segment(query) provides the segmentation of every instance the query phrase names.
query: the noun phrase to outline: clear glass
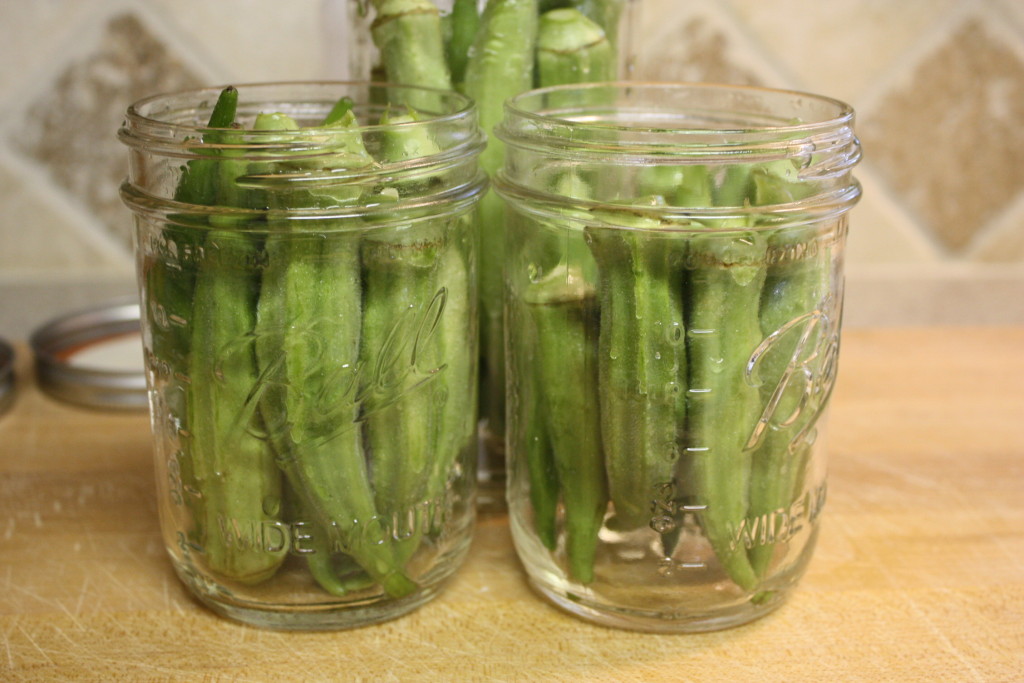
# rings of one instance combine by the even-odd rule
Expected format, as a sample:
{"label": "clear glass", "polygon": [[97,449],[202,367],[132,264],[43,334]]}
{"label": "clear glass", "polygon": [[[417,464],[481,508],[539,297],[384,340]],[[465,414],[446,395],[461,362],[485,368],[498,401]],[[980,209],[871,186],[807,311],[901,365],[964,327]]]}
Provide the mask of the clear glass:
{"label": "clear glass", "polygon": [[507,143],[505,162],[494,183],[509,208],[506,272],[509,510],[515,547],[536,590],[568,611],[601,624],[649,631],[704,631],[744,623],[777,607],[797,583],[809,562],[826,493],[824,414],[837,371],[847,213],[861,192],[851,172],[860,155],[849,106],[812,95],[732,87],[632,83],[534,91],[512,99],[497,134]]}
{"label": "clear glass", "polygon": [[[250,624],[281,629],[351,628],[400,616],[432,598],[465,558],[474,522],[476,439],[476,204],[487,183],[476,161],[484,142],[470,101],[455,93],[357,83],[296,83],[240,86],[236,128],[206,128],[219,89],[155,96],[131,106],[119,135],[130,151],[130,170],[121,195],[133,212],[161,523],[168,553],[181,580],[214,611]],[[355,104],[341,122],[323,126],[326,114],[343,95]],[[294,124],[283,125],[269,113],[287,114]],[[415,102],[416,116],[402,116],[409,102]]]}
{"label": "clear glass", "polygon": [[[484,511],[504,511],[506,482],[505,451],[505,370],[501,271],[504,258],[501,246],[504,242],[501,203],[489,195],[482,203],[480,270],[480,345],[481,355],[479,401],[481,451],[478,465],[480,509]],[[636,0],[586,0],[571,4],[591,20],[602,26],[615,50],[617,70],[624,75],[631,66],[633,55],[631,25],[639,4]],[[384,79],[384,70],[372,36],[376,14],[369,0],[349,0],[349,69],[358,78]],[[433,0],[439,11],[446,31],[451,30],[453,0]],[[509,94],[506,87],[494,87],[490,93],[493,107],[480,103],[481,110],[500,111],[500,102]],[[593,78],[588,66],[577,70],[574,77],[561,73],[562,78]],[[555,7],[568,8],[569,2],[541,3],[541,14]],[[513,54],[516,40],[496,48]],[[479,10],[484,11],[486,0],[478,0]],[[520,23],[519,28],[525,33],[530,29]],[[542,70],[535,68],[538,82]]]}

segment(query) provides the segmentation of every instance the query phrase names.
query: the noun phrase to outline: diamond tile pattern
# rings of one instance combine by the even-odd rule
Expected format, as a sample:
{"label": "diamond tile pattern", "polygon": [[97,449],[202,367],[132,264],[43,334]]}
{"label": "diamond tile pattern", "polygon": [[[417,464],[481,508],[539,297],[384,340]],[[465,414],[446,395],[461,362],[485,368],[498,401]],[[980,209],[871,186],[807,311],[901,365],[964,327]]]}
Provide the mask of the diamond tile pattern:
{"label": "diamond tile pattern", "polygon": [[129,103],[149,94],[199,85],[201,81],[187,69],[178,58],[132,14],[121,14],[110,20],[100,41],[92,52],[67,67],[50,89],[27,109],[10,137],[11,145],[43,166],[56,183],[70,193],[126,245],[130,245],[130,219],[118,196],[118,188],[125,174],[126,151],[114,136]]}
{"label": "diamond tile pattern", "polygon": [[[1018,285],[1024,301],[1024,0],[833,0],[811,3],[799,0],[630,0],[633,79],[720,82],[809,90],[845,99],[855,107],[866,157],[858,172],[867,191],[853,214],[848,262],[851,268],[939,282],[953,274],[985,283],[987,278]],[[141,96],[203,84],[323,78],[347,72],[336,63],[347,54],[345,19],[351,0],[245,0],[244,11],[206,0],[0,0],[0,163],[14,183],[0,191],[0,210],[17,214],[25,225],[0,231],[0,245],[17,238],[0,259],[0,276],[44,279],[71,270],[102,277],[130,263],[130,217],[117,196],[127,157],[114,135],[127,105]],[[54,198],[53,207],[32,211],[39,197]],[[59,240],[60,249],[48,249],[47,242]]]}
{"label": "diamond tile pattern", "polygon": [[633,33],[636,55],[635,70],[630,77],[638,80],[710,82],[750,85],[763,85],[763,80],[736,56],[736,46],[728,34],[709,17],[698,15],[680,21],[659,15],[652,7],[644,6]]}
{"label": "diamond tile pattern", "polygon": [[1024,190],[1024,70],[1024,64],[1016,53],[996,39],[981,22],[972,18],[916,67],[908,87],[889,92],[872,111],[864,112],[859,128],[868,159],[878,168],[893,189],[946,248],[955,253],[964,251],[978,234]]}

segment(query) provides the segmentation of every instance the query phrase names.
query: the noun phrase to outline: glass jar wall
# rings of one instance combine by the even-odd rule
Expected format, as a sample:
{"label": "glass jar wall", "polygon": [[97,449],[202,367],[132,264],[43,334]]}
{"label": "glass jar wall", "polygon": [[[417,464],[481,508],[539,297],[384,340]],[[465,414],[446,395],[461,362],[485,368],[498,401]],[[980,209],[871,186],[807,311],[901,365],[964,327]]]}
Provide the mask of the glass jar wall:
{"label": "glass jar wall", "polygon": [[343,628],[394,618],[432,598],[466,555],[474,518],[477,360],[476,249],[475,205],[487,183],[476,162],[484,141],[470,100],[451,92],[358,83],[258,84],[156,96],[132,105],[119,135],[130,149],[130,172],[121,194],[133,211],[161,522],[168,551],[177,574],[196,596],[219,613],[256,625],[288,629]]}
{"label": "glass jar wall", "polygon": [[512,99],[497,135],[506,143],[505,162],[494,183],[509,207],[505,285],[507,318],[509,505],[514,544],[534,586],[557,605],[595,622],[643,630],[696,632],[746,622],[778,606],[796,585],[811,556],[826,492],[824,415],[837,370],[847,212],[861,192],[851,172],[860,155],[851,111],[845,104],[812,95],[735,87],[627,83],[537,90]]}

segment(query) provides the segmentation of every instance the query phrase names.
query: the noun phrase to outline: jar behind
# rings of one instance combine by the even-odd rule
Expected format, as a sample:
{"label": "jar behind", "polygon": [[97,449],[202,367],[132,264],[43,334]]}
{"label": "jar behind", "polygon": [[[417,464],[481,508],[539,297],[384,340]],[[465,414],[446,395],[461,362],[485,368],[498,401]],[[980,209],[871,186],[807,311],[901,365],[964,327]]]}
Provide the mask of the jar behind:
{"label": "jar behind", "polygon": [[[448,38],[468,25],[473,26],[473,55],[495,55],[494,64],[515,64],[520,50],[530,53],[527,85],[517,77],[515,69],[481,67],[487,75],[473,90],[454,67],[451,73],[453,87],[476,98],[482,125],[489,135],[501,116],[501,106],[505,98],[536,86],[612,80],[628,72],[633,58],[631,25],[640,0],[608,0],[542,3],[432,0],[398,3],[384,3],[348,0],[349,71],[358,78],[383,79],[386,69],[376,43],[382,39],[402,43],[411,38],[412,31],[388,39],[386,29],[375,35],[375,29],[390,25],[398,17],[430,13],[436,7]],[[499,199],[489,192],[481,202],[480,276],[479,280],[481,353],[479,401],[481,453],[478,465],[479,505],[482,512],[504,512],[506,483],[505,462],[505,375],[502,265],[504,261],[504,207]],[[492,175],[501,161],[501,144],[492,134],[481,162],[486,172]],[[498,27],[491,43],[479,42],[489,34],[486,23],[493,20]],[[475,4],[482,17],[468,21],[467,6]],[[389,21],[379,22],[383,5]],[[494,84],[481,88],[481,82]]]}
{"label": "jar behind", "polygon": [[498,133],[507,144],[505,163],[494,184],[509,206],[506,273],[508,388],[509,507],[513,539],[534,587],[562,608],[595,622],[639,630],[699,632],[744,623],[780,605],[804,572],[810,559],[825,498],[825,411],[837,371],[847,213],[861,192],[850,172],[860,156],[850,109],[843,103],[807,94],[730,87],[633,83],[539,90],[511,100]]}
{"label": "jar behind", "polygon": [[298,83],[241,86],[235,123],[213,125],[224,95],[213,89],[157,96],[131,106],[119,136],[130,148],[130,172],[121,195],[133,211],[161,523],[175,571],[198,598],[220,613],[255,625],[288,629],[319,629],[357,626],[396,617],[432,598],[465,557],[474,520],[476,367],[475,206],[486,182],[476,164],[482,141],[471,102],[455,93],[357,83]]}

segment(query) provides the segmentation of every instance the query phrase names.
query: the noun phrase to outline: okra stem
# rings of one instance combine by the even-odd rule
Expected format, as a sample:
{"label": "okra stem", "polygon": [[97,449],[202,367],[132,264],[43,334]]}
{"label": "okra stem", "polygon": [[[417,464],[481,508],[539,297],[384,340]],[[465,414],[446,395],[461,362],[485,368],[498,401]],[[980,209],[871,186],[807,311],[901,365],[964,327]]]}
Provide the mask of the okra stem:
{"label": "okra stem", "polygon": [[[217,185],[216,180],[218,164],[217,159],[193,159],[187,163],[174,194],[175,201],[189,204],[212,205],[216,198]],[[221,129],[230,128],[234,122],[237,107],[238,91],[232,85],[222,90],[212,111],[207,125],[207,129]],[[218,133],[208,132],[204,137],[204,142],[209,143],[218,141]]]}

